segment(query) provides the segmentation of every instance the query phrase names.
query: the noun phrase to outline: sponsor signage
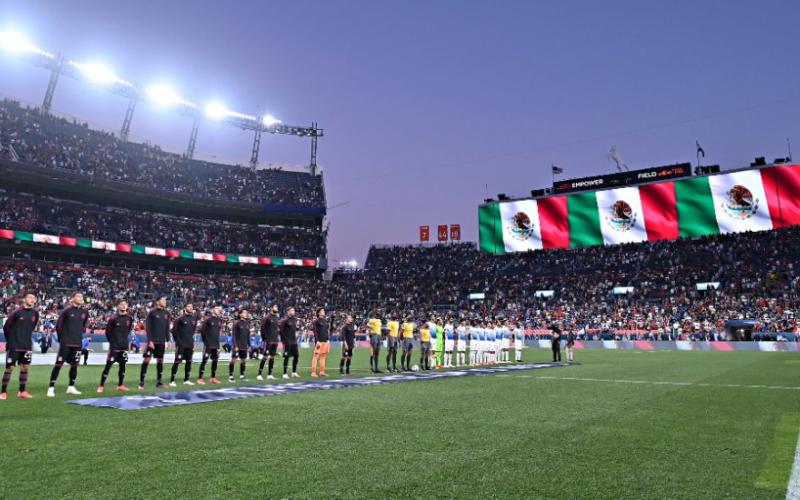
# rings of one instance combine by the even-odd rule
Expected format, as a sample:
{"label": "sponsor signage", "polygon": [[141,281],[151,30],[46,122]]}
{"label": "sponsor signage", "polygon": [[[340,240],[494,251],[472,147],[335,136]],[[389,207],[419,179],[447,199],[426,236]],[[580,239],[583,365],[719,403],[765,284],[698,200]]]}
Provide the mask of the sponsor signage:
{"label": "sponsor signage", "polygon": [[691,176],[691,163],[682,163],[680,164],[670,165],[605,175],[558,181],[553,184],[553,194],[559,194],[602,189],[620,186],[633,185],[650,182]]}

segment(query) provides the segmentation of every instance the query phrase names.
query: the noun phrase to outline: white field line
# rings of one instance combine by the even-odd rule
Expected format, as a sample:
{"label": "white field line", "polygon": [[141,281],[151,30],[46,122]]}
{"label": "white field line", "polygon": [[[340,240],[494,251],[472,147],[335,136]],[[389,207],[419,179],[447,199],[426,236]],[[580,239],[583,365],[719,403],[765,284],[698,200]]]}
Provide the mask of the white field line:
{"label": "white field line", "polygon": [[798,437],[798,442],[796,448],[793,465],[790,477],[787,487],[786,500],[800,500],[800,437]]}
{"label": "white field line", "polygon": [[517,377],[522,377],[549,380],[555,380],[578,381],[606,383],[635,384],[655,385],[676,386],[710,387],[721,388],[737,388],[758,389],[781,390],[800,391],[800,386],[784,386],[762,385],[734,384],[702,383],[691,382],[669,381],[634,380],[624,379],[613,379],[591,378],[569,377],[543,376],[520,375]]}

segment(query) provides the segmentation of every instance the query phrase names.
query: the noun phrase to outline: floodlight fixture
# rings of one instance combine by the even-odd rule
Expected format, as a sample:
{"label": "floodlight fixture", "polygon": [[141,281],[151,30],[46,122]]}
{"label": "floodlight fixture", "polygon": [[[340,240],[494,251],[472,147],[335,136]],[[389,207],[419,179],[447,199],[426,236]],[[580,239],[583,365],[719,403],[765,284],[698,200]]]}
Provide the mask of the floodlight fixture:
{"label": "floodlight fixture", "polygon": [[262,121],[263,125],[268,127],[273,125],[280,124],[281,122],[282,121],[276,118],[271,115],[268,114],[263,116]]}
{"label": "floodlight fixture", "polygon": [[156,84],[147,88],[145,91],[148,97],[156,104],[160,106],[166,107],[180,104],[189,107],[196,108],[197,105],[184,99],[170,86],[165,84]]}
{"label": "floodlight fixture", "polygon": [[228,116],[229,112],[226,106],[222,103],[218,101],[212,101],[207,104],[205,108],[205,113],[207,117],[213,120],[218,120]]}
{"label": "floodlight fixture", "polygon": [[94,62],[82,63],[70,60],[69,63],[73,66],[80,70],[83,75],[89,80],[95,83],[103,85],[112,83],[116,83],[128,87],[133,87],[133,84],[117,76],[113,71],[113,70],[103,63],[99,62]]}
{"label": "floodlight fixture", "polygon": [[53,59],[55,56],[51,53],[47,52],[37,47],[24,35],[17,31],[10,30],[6,31],[0,32],[0,47],[7,52],[14,54],[34,53]]}

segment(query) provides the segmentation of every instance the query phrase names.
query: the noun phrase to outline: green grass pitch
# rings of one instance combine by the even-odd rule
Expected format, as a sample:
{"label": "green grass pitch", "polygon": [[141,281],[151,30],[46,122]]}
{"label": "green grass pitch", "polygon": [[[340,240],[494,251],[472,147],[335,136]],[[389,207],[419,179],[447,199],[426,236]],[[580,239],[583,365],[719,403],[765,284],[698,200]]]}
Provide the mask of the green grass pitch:
{"label": "green grass pitch", "polygon": [[[130,412],[65,404],[66,369],[62,372],[56,399],[44,398],[49,367],[32,366],[30,389],[35,400],[16,400],[16,371],[6,401],[0,401],[0,487],[4,498],[654,498],[785,498],[800,425],[800,356],[792,353],[759,353],[578,351],[577,366],[512,373],[305,393]],[[85,397],[94,397],[100,367],[81,367],[78,384]],[[367,375],[367,351],[356,351],[356,376]],[[526,361],[548,360],[545,350],[527,350]],[[139,366],[130,366],[128,386],[134,387]],[[301,352],[301,366],[309,366],[309,351]],[[113,397],[114,367],[106,395]],[[255,373],[252,363],[248,369],[251,381]]]}

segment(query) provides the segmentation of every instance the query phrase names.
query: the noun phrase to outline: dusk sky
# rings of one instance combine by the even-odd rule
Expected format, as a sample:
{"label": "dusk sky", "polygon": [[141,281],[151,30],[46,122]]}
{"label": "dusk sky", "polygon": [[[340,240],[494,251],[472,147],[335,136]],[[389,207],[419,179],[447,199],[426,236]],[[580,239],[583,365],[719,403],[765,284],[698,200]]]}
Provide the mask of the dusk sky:
{"label": "dusk sky", "polygon": [[[144,85],[169,81],[186,99],[200,103],[218,99],[236,111],[254,114],[270,113],[288,123],[306,125],[316,120],[327,134],[319,142],[319,162],[324,170],[329,207],[330,233],[330,260],[364,259],[371,243],[415,243],[419,225],[461,224],[464,239],[477,240],[477,205],[500,192],[522,196],[533,188],[550,186],[550,164],[563,166],[566,178],[614,171],[607,153],[613,144],[631,169],[695,160],[695,140],[699,140],[707,154],[706,161],[727,168],[746,166],[754,156],[783,157],[790,137],[800,155],[800,69],[795,31],[800,15],[800,3],[793,0],[735,1],[608,2],[582,1],[324,1],[280,2],[140,1],[136,2],[1,0],[0,29],[15,28],[43,48],[80,61],[103,60],[122,77]],[[53,104],[54,111],[76,116],[99,128],[119,130],[127,102],[88,84],[61,79]],[[131,135],[179,152],[186,148],[191,120],[142,103],[134,118]],[[49,74],[3,53],[0,57],[0,94],[40,105]],[[198,139],[199,156],[248,163],[252,134],[203,122]],[[264,136],[261,163],[308,164],[310,147],[308,140],[285,136]]]}

